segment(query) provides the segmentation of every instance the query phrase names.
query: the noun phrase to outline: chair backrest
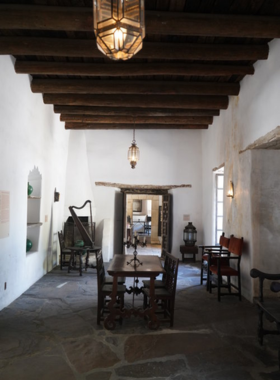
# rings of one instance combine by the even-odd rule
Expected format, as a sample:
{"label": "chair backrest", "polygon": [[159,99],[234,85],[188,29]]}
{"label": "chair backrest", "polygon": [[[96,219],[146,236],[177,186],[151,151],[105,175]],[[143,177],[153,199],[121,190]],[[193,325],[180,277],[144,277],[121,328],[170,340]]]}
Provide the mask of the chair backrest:
{"label": "chair backrest", "polygon": [[64,236],[62,232],[63,231],[58,231],[58,235],[60,247],[61,253],[63,250],[64,248],[65,250]]}
{"label": "chair backrest", "polygon": [[103,260],[102,251],[100,250],[97,255],[96,258],[97,275],[98,285],[98,292],[100,291],[102,287],[105,282],[105,273],[104,264]]}
{"label": "chair backrest", "polygon": [[165,277],[165,287],[169,293],[173,296],[175,296],[177,280],[179,261],[180,260],[169,253],[166,253],[165,263],[164,268],[166,272]]}
{"label": "chair backrest", "polygon": [[230,240],[228,248],[229,252],[235,255],[240,256],[242,255],[243,240],[243,236],[242,238],[237,238],[232,235],[230,238]]}
{"label": "chair backrest", "polygon": [[220,237],[219,244],[221,248],[223,248],[228,249],[230,241],[230,238],[228,238],[224,236],[224,231]]}

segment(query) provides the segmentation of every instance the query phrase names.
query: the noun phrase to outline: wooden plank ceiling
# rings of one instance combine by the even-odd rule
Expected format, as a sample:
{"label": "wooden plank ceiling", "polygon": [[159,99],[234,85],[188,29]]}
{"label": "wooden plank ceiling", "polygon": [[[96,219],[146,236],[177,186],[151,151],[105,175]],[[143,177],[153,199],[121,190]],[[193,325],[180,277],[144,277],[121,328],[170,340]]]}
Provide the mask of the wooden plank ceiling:
{"label": "wooden plank ceiling", "polygon": [[93,30],[92,11],[92,0],[40,0],[0,1],[0,54],[15,55],[15,72],[32,75],[31,90],[35,93],[42,93],[45,104],[54,104],[54,113],[59,113],[67,129],[207,129],[221,110],[228,108],[229,96],[238,96],[240,89],[240,82],[245,76],[254,74],[253,64],[258,60],[267,59],[269,52],[268,41],[280,37],[280,0],[145,0],[146,35],[142,50],[129,61],[121,62],[111,61],[98,51]]}

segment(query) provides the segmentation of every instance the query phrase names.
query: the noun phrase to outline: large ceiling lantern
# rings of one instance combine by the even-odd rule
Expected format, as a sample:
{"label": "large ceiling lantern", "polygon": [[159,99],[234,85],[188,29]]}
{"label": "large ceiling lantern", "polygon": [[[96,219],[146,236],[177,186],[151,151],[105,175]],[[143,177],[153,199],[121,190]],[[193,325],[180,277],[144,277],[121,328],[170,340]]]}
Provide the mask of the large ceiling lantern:
{"label": "large ceiling lantern", "polygon": [[134,55],[141,50],[143,40],[145,36],[144,4],[144,0],[94,0],[93,5],[94,31],[96,36],[98,49],[105,55],[114,60],[125,60],[129,59]]}

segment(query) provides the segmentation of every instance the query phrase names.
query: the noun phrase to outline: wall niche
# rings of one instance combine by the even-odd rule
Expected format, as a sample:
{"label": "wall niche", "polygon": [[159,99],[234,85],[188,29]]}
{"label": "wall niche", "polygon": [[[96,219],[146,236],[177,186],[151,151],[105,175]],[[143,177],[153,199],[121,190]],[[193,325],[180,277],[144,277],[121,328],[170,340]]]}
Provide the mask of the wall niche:
{"label": "wall niche", "polygon": [[33,253],[38,251],[40,234],[40,228],[42,224],[40,221],[41,197],[41,189],[42,177],[38,169],[34,167],[34,169],[29,173],[27,187],[27,243],[28,239],[32,244],[31,248],[28,248],[28,243],[26,248],[27,254]]}

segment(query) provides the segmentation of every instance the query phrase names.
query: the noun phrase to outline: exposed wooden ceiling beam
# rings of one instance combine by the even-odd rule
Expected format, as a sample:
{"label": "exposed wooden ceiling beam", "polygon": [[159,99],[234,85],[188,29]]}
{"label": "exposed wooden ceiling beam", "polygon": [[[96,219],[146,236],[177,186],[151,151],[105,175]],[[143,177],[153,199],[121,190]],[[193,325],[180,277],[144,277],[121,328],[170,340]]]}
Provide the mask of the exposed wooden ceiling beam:
{"label": "exposed wooden ceiling beam", "polygon": [[[230,15],[220,15],[171,12],[145,11],[146,34],[177,35],[204,36],[231,37],[260,38],[280,38],[280,17],[262,16]],[[68,31],[84,31],[89,32],[93,31],[93,17],[92,8],[76,7],[51,7],[8,5],[0,5],[0,29],[7,29],[47,30]]]}
{"label": "exposed wooden ceiling beam", "polygon": [[74,106],[54,105],[54,112],[58,113],[86,115],[109,116],[125,116],[130,117],[147,116],[158,117],[173,116],[171,117],[180,116],[219,116],[220,113],[218,109],[213,110],[213,109],[206,110],[204,109],[187,109],[153,108],[138,108],[117,107],[79,106]]}
{"label": "exposed wooden ceiling beam", "polygon": [[[180,60],[200,60],[213,61],[225,60],[234,61],[246,60],[253,61],[263,59],[267,59],[269,50],[268,45],[233,45],[203,44],[169,43],[156,43],[146,42],[141,50],[133,59],[134,61],[138,59],[157,59]],[[21,55],[61,56],[76,57],[89,57],[104,58],[104,55],[97,49],[95,40],[68,39],[29,37],[4,37],[0,36],[0,54]]]}
{"label": "exposed wooden ceiling beam", "polygon": [[33,79],[31,86],[32,93],[55,93],[98,94],[135,94],[144,95],[148,94],[169,95],[179,95],[183,94],[194,95],[239,95],[240,86],[239,83],[195,82],[169,81],[151,81],[109,80],[102,80],[74,79]]}
{"label": "exposed wooden ceiling beam", "polygon": [[208,125],[204,125],[196,124],[192,125],[184,124],[186,125],[179,124],[171,127],[170,125],[166,124],[135,124],[137,125],[131,124],[101,124],[93,123],[95,124],[85,123],[76,123],[66,122],[65,125],[65,129],[88,130],[122,130],[131,129],[129,130],[136,129],[169,129],[173,130],[178,129],[208,129]]}
{"label": "exposed wooden ceiling beam", "polygon": [[227,109],[229,100],[227,96],[223,96],[175,95],[125,95],[119,94],[118,96],[112,95],[107,95],[63,94],[44,94],[43,99],[45,104],[68,105],[74,105],[113,107],[130,107],[153,108],[160,108],[164,107],[171,108],[200,109]]}
{"label": "exposed wooden ceiling beam", "polygon": [[126,62],[127,63],[113,62],[114,66],[112,71],[112,64],[81,63],[63,62],[49,62],[27,61],[20,61],[16,60],[15,65],[15,71],[18,73],[30,74],[67,75],[104,76],[109,76],[113,77],[117,76],[128,77],[134,76],[165,75],[176,75],[189,76],[193,75],[200,76],[218,76],[241,75],[250,75],[254,74],[254,68],[252,65],[248,66],[234,65],[216,65],[202,64],[166,63],[147,63],[143,64]]}
{"label": "exposed wooden ceiling beam", "polygon": [[130,116],[105,116],[85,115],[81,115],[61,114],[60,119],[61,121],[70,122],[86,123],[109,124],[133,124],[137,125],[140,124],[167,124],[172,125],[183,124],[212,124],[213,120],[213,117],[207,116],[170,116],[158,117],[140,116],[136,117]]}

